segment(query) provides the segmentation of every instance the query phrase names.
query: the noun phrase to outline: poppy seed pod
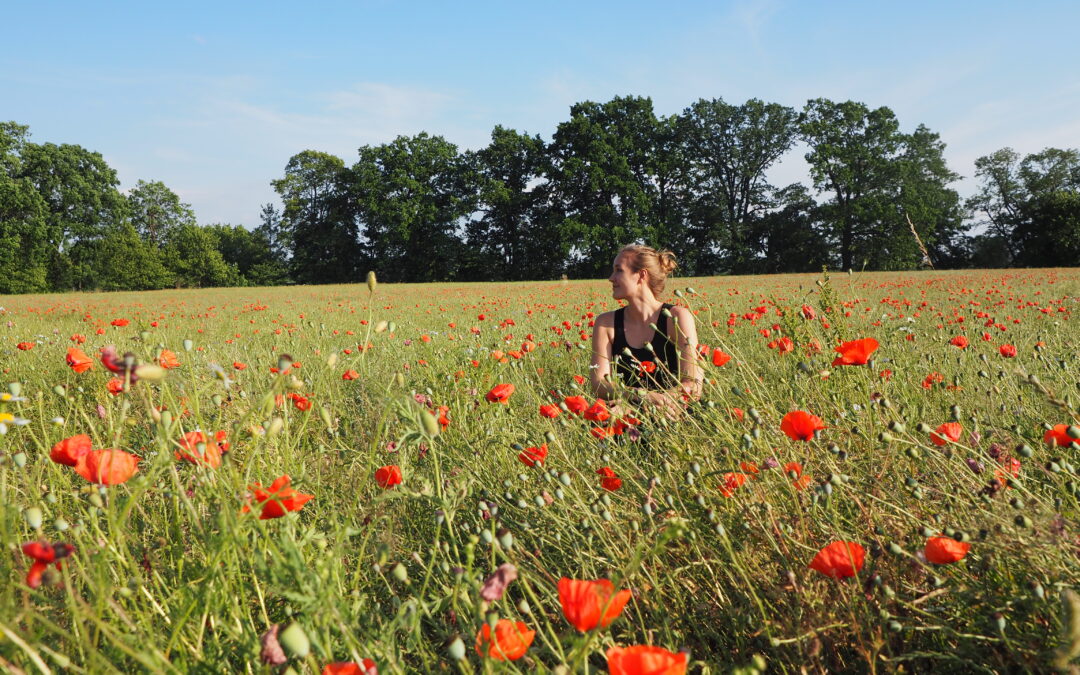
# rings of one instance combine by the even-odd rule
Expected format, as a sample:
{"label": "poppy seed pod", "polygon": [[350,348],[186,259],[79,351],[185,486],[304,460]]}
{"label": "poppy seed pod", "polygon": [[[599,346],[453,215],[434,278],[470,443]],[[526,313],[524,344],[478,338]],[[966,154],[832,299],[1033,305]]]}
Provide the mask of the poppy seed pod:
{"label": "poppy seed pod", "polygon": [[288,655],[300,659],[305,659],[310,650],[310,641],[300,624],[293,622],[278,634],[278,642]]}
{"label": "poppy seed pod", "polygon": [[367,274],[366,283],[370,293],[374,293],[377,286],[377,282],[376,275],[374,271],[369,271]]}

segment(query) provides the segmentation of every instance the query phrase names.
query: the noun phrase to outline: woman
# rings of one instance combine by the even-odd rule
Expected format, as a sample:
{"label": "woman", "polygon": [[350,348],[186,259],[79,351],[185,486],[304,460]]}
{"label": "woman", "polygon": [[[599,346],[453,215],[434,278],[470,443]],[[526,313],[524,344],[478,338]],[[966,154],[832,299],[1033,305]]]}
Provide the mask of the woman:
{"label": "woman", "polygon": [[684,401],[700,397],[703,374],[697,365],[696,353],[697,335],[694,316],[687,308],[661,302],[666,278],[676,267],[675,255],[668,251],[659,252],[647,246],[629,245],[622,248],[614,261],[610,280],[614,299],[626,301],[626,307],[602,314],[594,320],[593,349],[590,383],[594,394],[609,401],[623,396],[631,405],[656,408],[673,418],[682,413]]}

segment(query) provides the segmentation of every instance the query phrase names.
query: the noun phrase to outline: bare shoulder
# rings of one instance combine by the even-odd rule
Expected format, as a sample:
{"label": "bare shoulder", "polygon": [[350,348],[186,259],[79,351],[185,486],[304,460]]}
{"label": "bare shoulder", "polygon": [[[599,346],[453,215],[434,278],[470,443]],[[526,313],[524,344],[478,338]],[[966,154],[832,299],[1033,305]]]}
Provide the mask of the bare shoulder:
{"label": "bare shoulder", "polygon": [[615,311],[608,311],[610,312],[605,312],[595,317],[594,322],[594,327],[613,328],[614,326],[614,319]]}
{"label": "bare shoulder", "polygon": [[689,326],[695,325],[695,319],[693,314],[686,306],[674,305],[669,309],[672,315],[684,329]]}

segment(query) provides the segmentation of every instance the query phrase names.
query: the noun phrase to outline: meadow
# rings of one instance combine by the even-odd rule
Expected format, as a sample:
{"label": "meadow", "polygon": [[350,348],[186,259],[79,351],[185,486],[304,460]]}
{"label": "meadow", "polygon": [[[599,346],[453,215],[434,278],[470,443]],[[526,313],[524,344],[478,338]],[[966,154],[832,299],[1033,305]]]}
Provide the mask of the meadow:
{"label": "meadow", "polygon": [[615,307],[607,282],[329,286],[4,297],[0,302],[0,505],[0,670],[11,672],[397,673],[402,672],[965,672],[1068,671],[1080,656],[1078,386],[1080,270],[1040,270],[796,275],[669,280],[668,292],[697,315],[704,394],[676,421],[640,409],[613,416],[587,394],[592,318]]}

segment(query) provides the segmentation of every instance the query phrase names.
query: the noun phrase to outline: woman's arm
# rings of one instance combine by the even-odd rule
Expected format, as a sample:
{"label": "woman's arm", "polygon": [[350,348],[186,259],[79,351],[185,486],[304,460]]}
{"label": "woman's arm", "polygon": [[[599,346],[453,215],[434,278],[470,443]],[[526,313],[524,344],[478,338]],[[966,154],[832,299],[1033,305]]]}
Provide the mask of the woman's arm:
{"label": "woman's arm", "polygon": [[611,344],[613,339],[614,319],[612,311],[600,315],[595,319],[592,338],[592,355],[589,378],[591,391],[597,398],[610,399],[614,396],[614,389],[611,379]]}
{"label": "woman's arm", "polygon": [[695,400],[701,397],[704,374],[698,363],[698,355],[697,350],[698,338],[695,318],[688,308],[681,306],[676,306],[671,309],[672,317],[671,327],[679,359],[679,370],[680,388],[684,394]]}

